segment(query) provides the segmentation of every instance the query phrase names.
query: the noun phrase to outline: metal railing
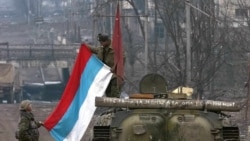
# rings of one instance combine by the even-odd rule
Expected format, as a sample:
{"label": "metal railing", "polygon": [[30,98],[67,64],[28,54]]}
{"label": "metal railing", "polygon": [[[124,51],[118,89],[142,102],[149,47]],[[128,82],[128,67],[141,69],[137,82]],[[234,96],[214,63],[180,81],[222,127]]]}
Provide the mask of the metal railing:
{"label": "metal railing", "polygon": [[22,45],[14,44],[16,45],[11,45],[7,43],[0,43],[0,59],[3,60],[30,60],[28,59],[37,60],[48,60],[52,59],[56,60],[69,59],[74,59],[76,56],[76,51],[79,47],[80,45],[73,44],[71,45],[65,45],[45,44],[38,44]]}

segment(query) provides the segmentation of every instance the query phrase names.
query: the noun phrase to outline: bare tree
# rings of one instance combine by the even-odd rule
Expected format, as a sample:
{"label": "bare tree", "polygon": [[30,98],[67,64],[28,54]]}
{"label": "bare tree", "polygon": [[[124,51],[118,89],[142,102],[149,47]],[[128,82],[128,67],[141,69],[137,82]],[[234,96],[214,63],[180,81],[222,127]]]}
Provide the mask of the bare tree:
{"label": "bare tree", "polygon": [[[215,86],[219,87],[222,86],[221,80],[228,82],[227,86],[231,86],[236,85],[232,82],[227,80],[225,76],[229,79],[234,79],[233,66],[229,64],[236,58],[240,59],[240,56],[245,56],[244,53],[249,48],[246,48],[248,41],[247,35],[249,31],[244,30],[248,27],[233,28],[233,24],[237,23],[241,23],[230,18],[230,6],[234,3],[223,3],[223,5],[218,5],[212,0],[190,0],[191,12],[191,52],[192,56],[191,60],[192,82],[192,87],[196,89],[198,94],[197,97],[201,98],[205,90],[209,90],[212,94]],[[170,82],[168,87],[172,88],[185,85],[186,77],[186,51],[186,24],[185,9],[186,3],[182,0],[153,0],[151,4],[153,4],[155,11],[150,10],[148,16],[157,21],[161,21],[165,29],[165,36],[166,44],[159,42],[154,30],[149,35],[149,73],[155,72],[163,75]],[[123,20],[127,17],[124,15],[122,23],[125,25],[123,31],[125,48],[128,58],[127,60],[131,66],[131,77],[127,79],[140,79],[133,77],[136,72],[133,66],[138,61],[143,69],[144,63],[142,53],[143,53],[144,45],[143,40],[146,40],[145,37],[143,17],[145,13],[139,11],[141,7],[133,0],[125,0],[130,4],[133,9],[134,18],[137,21],[140,32],[134,31]],[[238,5],[241,4],[244,6],[243,0],[239,0]],[[111,3],[116,1],[107,1]],[[105,4],[100,5],[105,7]],[[142,72],[142,69],[137,70]],[[223,12],[220,11],[224,8]],[[235,48],[237,45],[237,51]]]}
{"label": "bare tree", "polygon": [[[225,61],[225,51],[223,48],[226,44],[231,31],[227,28],[221,28],[216,17],[216,12],[215,5],[214,1],[210,0],[202,0],[196,1],[194,0],[190,2],[192,8],[191,11],[191,30],[192,28],[191,38],[192,46],[191,44],[192,64],[192,77],[193,87],[197,89],[198,97],[199,98],[201,97],[204,91],[209,85],[212,80],[213,80],[216,73]],[[182,25],[187,26],[185,23],[185,13],[184,15],[185,3],[181,0],[170,0],[166,1],[162,0],[155,0],[156,9],[158,10],[160,17],[163,21],[169,37],[173,43],[171,47],[174,48],[174,54],[173,58],[174,64],[181,71],[173,71],[169,73],[168,78],[173,78],[170,80],[176,80],[176,85],[185,85],[185,81],[186,77],[185,75],[186,67],[185,58],[186,60],[186,34],[185,30]]]}

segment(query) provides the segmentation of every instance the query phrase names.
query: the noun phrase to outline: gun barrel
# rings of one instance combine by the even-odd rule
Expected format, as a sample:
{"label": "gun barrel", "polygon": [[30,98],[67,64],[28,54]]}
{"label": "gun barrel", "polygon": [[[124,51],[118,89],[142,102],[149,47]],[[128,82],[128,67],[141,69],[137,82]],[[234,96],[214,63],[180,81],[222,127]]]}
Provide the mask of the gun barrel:
{"label": "gun barrel", "polygon": [[165,109],[194,110],[201,110],[222,111],[226,111],[235,112],[240,111],[241,108],[239,104],[237,104],[234,102],[217,101],[209,100],[181,100],[161,99],[124,99],[116,98],[100,97],[96,97],[95,100],[95,105],[98,107],[110,107],[125,108],[129,108],[156,109]]}

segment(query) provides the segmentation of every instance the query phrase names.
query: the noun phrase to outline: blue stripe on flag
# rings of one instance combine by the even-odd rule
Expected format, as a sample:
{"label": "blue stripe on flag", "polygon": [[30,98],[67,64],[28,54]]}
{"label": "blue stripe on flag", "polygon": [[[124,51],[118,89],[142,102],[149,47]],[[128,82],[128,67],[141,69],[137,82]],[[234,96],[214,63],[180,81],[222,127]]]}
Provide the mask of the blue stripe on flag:
{"label": "blue stripe on flag", "polygon": [[55,127],[50,131],[50,134],[58,141],[62,141],[71,131],[75,124],[78,119],[79,115],[79,110],[81,106],[84,102],[87,95],[90,87],[97,74],[103,66],[103,65],[96,57],[92,55],[87,64],[81,76],[81,80],[79,88],[76,95],[73,100],[69,108],[65,114]]}

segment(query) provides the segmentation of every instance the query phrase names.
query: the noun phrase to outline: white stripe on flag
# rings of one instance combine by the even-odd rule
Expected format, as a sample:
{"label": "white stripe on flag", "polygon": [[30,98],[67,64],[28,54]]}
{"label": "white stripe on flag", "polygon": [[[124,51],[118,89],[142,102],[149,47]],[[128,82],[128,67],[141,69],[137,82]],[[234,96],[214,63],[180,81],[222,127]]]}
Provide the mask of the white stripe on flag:
{"label": "white stripe on flag", "polygon": [[112,74],[110,71],[109,66],[108,68],[105,64],[100,70],[96,76],[89,90],[86,98],[80,109],[78,119],[73,128],[66,138],[65,137],[64,141],[80,141],[86,130],[89,124],[96,109],[95,104],[95,97],[98,97],[103,96],[104,93],[106,89],[106,87],[110,81]]}

